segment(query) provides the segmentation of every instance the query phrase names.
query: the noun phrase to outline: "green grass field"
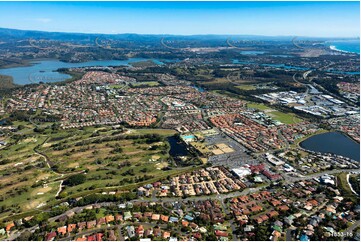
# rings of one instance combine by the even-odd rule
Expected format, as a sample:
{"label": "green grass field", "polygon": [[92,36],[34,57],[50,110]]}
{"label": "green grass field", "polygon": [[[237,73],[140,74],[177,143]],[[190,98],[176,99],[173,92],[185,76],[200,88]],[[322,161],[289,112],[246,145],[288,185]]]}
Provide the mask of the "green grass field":
{"label": "green grass field", "polygon": [[247,107],[257,109],[263,111],[271,108],[262,103],[247,103]]}
{"label": "green grass field", "polygon": [[291,113],[285,113],[274,109],[262,103],[256,103],[250,102],[252,103],[247,103],[247,107],[257,109],[261,111],[265,111],[265,113],[274,119],[279,121],[285,124],[293,124],[298,123],[304,121],[300,118],[296,116],[298,115]]}
{"label": "green grass field", "polygon": [[115,89],[120,89],[124,87],[126,85],[114,84],[113,85],[109,85],[110,88]]}
{"label": "green grass field", "polygon": [[347,173],[341,173],[337,175],[337,185],[341,192],[342,196],[349,198],[353,201],[355,202],[358,201],[358,200],[354,193],[352,193],[351,189],[347,182]]}
{"label": "green grass field", "polygon": [[[60,180],[65,180],[73,174],[86,171],[86,179],[85,183],[70,187],[66,186],[60,194],[61,197],[76,196],[80,193],[85,194],[92,193],[96,190],[110,188],[125,189],[129,186],[136,187],[136,184],[157,180],[161,177],[185,171],[190,168],[182,168],[164,171],[160,168],[168,165],[169,157],[168,151],[169,147],[166,137],[174,135],[177,131],[164,129],[143,129],[115,130],[110,127],[86,127],[82,129],[60,130],[52,131],[48,124],[42,126],[45,130],[40,133],[34,132],[34,126],[27,122],[14,122],[14,125],[22,125],[21,135],[6,138],[7,147],[0,149],[0,205],[3,209],[0,213],[0,218],[36,209],[40,205],[46,206],[57,203],[55,196],[59,189]],[[131,136],[127,139],[101,140],[105,138],[113,138],[118,136]],[[37,153],[37,151],[47,156],[52,167],[49,168],[45,159],[42,155]],[[149,139],[153,133],[160,137],[155,141]]]}
{"label": "green grass field", "polygon": [[159,83],[155,81],[152,81],[148,82],[142,82],[132,83],[131,85],[135,87],[142,86],[147,86],[151,87],[155,86],[159,86]]}
{"label": "green grass field", "polygon": [[277,120],[285,124],[293,124],[297,123],[302,122],[302,119],[298,118],[295,114],[291,113],[285,113],[278,111],[273,111],[266,114]]}
{"label": "green grass field", "polygon": [[250,85],[245,84],[244,85],[240,85],[236,86],[238,88],[242,90],[247,90],[245,91],[250,90],[256,90],[256,87],[254,85],[248,84]]}

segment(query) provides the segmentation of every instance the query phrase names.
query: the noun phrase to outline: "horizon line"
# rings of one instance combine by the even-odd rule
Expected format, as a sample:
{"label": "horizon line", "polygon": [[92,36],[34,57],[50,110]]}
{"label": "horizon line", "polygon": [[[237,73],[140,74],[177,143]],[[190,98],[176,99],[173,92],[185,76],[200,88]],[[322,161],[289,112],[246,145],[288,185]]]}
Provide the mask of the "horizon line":
{"label": "horizon line", "polygon": [[146,33],[131,33],[127,32],[119,33],[111,33],[89,32],[67,31],[53,31],[47,30],[25,29],[20,29],[5,27],[1,27],[0,25],[0,29],[3,29],[19,31],[29,31],[38,32],[51,33],[72,34],[79,34],[100,35],[127,35],[125,34],[134,35],[140,35],[161,36],[190,36],[188,37],[195,36],[210,36],[208,35],[215,36],[241,36],[274,37],[286,37],[295,38],[293,37],[302,38],[335,38],[340,39],[344,38],[349,39],[360,39],[360,36],[308,36],[302,35],[304,36],[298,35],[268,35],[246,34],[218,34],[214,33],[204,34],[181,34],[163,33],[159,33],[155,34],[155,33],[150,34]]}

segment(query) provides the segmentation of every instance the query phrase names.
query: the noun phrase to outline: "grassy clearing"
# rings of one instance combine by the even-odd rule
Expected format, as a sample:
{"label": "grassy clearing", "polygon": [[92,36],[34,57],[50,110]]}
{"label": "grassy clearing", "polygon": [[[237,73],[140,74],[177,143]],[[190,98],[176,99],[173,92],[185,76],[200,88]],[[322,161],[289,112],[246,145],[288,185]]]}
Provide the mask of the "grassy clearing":
{"label": "grassy clearing", "polygon": [[[165,137],[174,135],[177,131],[164,129],[133,129],[122,132],[101,128],[96,129],[92,128],[78,131],[70,136],[66,133],[53,137],[46,145],[42,146],[41,151],[48,156],[51,162],[55,165],[58,172],[62,173],[66,173],[86,171],[86,182],[72,187],[66,187],[61,194],[63,197],[78,193],[85,190],[92,190],[105,187],[115,187],[147,180],[169,172],[158,169],[168,166],[169,154],[168,155],[169,145]],[[151,141],[148,137],[153,134],[160,135],[159,140]],[[65,131],[71,134],[72,131]]]}
{"label": "grassy clearing", "polygon": [[248,103],[247,106],[248,108],[252,108],[257,109],[263,111],[271,108],[269,108],[269,107],[262,103]]}
{"label": "grassy clearing", "polygon": [[246,84],[237,86],[236,87],[242,90],[247,90],[245,91],[252,90],[256,90],[256,87],[255,86],[250,84],[251,85],[247,85]]}
{"label": "grassy clearing", "polygon": [[132,129],[134,130],[130,130],[130,134],[153,134],[153,133],[165,136],[171,136],[177,133],[175,130],[169,129]]}
{"label": "grassy clearing", "polygon": [[132,86],[136,87],[141,86],[147,86],[151,87],[155,86],[159,86],[159,83],[155,81],[152,81],[148,82],[142,82],[132,83]]}
{"label": "grassy clearing", "polygon": [[[17,123],[25,126],[21,131],[20,139],[9,138],[5,139],[9,146],[0,150],[0,205],[3,209],[0,213],[0,217],[16,214],[32,210],[41,205],[57,204],[60,200],[54,198],[59,188],[60,180],[65,179],[72,173],[86,170],[86,182],[73,187],[66,187],[61,194],[63,198],[80,194],[88,194],[108,188],[126,188],[131,184],[133,189],[139,183],[157,180],[161,177],[180,172],[187,169],[177,169],[166,171],[160,169],[169,165],[169,145],[165,137],[174,135],[177,131],[164,129],[135,129],[124,132],[120,129],[116,131],[110,127],[88,127],[81,129],[53,131],[49,128],[42,134],[34,132],[32,125],[25,122]],[[131,139],[109,140],[92,143],[100,138],[109,137],[125,136],[132,135]],[[50,163],[53,167],[49,168],[45,162],[45,158],[35,152],[34,148],[49,157]],[[148,140],[151,134],[160,135],[160,140],[152,141]],[[66,173],[63,177],[53,171],[53,169],[60,173]],[[42,183],[49,184],[43,187]]]}
{"label": "grassy clearing", "polygon": [[[133,189],[146,184],[155,182],[165,178],[168,176],[175,176],[189,172],[193,171],[200,168],[194,167],[185,167],[163,172],[158,176],[149,180],[141,182],[126,185],[122,186],[106,187],[96,188],[92,190],[83,190],[79,191],[74,194],[70,194],[67,198],[65,198],[58,200],[52,200],[48,203],[41,209],[48,209],[53,207],[65,201],[69,198],[84,197],[91,194],[98,193],[105,191],[115,191],[113,190],[122,191],[129,191]],[[0,213],[0,221],[6,218],[7,221],[14,220],[28,216],[32,216],[40,212],[37,210],[29,210],[16,214],[12,214],[8,212]]]}
{"label": "grassy clearing", "polygon": [[[56,190],[52,184],[45,188],[41,187],[42,182],[39,180],[45,180],[53,178],[57,176],[49,170],[46,166],[44,158],[34,152],[34,148],[40,145],[45,141],[46,137],[43,135],[33,133],[30,135],[22,135],[19,139],[9,138],[6,140],[10,145],[0,151],[0,206],[4,206],[12,212],[18,212],[33,208],[44,202],[45,202],[54,197]],[[8,210],[4,213],[10,213]],[[34,185],[38,182],[38,186]]]}
{"label": "grassy clearing", "polygon": [[125,87],[125,85],[117,84],[112,84],[114,85],[109,85],[110,88],[115,89],[120,89]]}
{"label": "grassy clearing", "polygon": [[262,103],[249,103],[248,102],[247,107],[257,109],[261,111],[265,111],[265,113],[276,120],[277,120],[285,124],[295,124],[303,121],[301,118],[297,117],[297,115],[293,113],[286,113],[273,109],[270,107]]}
{"label": "grassy clearing", "polygon": [[341,173],[337,175],[337,185],[341,192],[342,196],[350,198],[352,201],[356,202],[357,200],[357,199],[354,193],[352,193],[351,189],[347,182],[347,173]]}
{"label": "grassy clearing", "polygon": [[294,124],[302,122],[302,119],[298,118],[295,114],[291,113],[285,113],[278,111],[273,111],[266,114],[277,120],[285,124]]}

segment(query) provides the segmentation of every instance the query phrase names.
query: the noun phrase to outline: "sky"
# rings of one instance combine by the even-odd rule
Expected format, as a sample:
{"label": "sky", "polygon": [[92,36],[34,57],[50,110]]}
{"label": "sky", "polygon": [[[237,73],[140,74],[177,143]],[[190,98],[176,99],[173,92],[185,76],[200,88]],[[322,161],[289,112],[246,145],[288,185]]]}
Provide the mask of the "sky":
{"label": "sky", "polygon": [[0,27],[28,30],[35,30],[65,32],[98,33],[127,33],[150,34],[179,34],[183,35],[202,34],[231,34],[277,36],[342,37],[359,37],[360,21],[360,2],[343,2],[338,2],[0,2]]}

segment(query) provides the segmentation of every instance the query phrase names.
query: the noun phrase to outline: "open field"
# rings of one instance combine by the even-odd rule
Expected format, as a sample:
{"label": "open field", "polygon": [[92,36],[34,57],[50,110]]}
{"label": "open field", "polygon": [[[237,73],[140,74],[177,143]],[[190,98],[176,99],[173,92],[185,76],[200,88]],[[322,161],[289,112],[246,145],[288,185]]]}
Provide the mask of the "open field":
{"label": "open field", "polygon": [[61,180],[65,181],[76,174],[83,173],[86,178],[85,182],[72,186],[67,185],[61,189],[59,196],[63,198],[80,194],[92,193],[98,189],[109,188],[126,189],[129,185],[133,186],[143,182],[149,182],[160,177],[185,171],[187,168],[168,170],[161,170],[169,165],[169,145],[165,137],[174,135],[177,131],[162,129],[135,129],[125,130],[108,127],[89,127],[73,130],[58,130],[54,133],[49,126],[44,126],[44,131],[40,133],[34,132],[32,124],[26,122],[18,123],[24,126],[20,135],[6,138],[8,146],[0,150],[0,216],[16,214],[43,207],[49,204],[55,204],[59,201],[55,197],[58,192]]}
{"label": "open field", "polygon": [[250,90],[256,90],[256,87],[254,85],[248,84],[250,85],[245,84],[243,85],[235,86],[238,88],[242,90],[247,90],[245,91]]}
{"label": "open field", "polygon": [[[35,148],[40,145],[46,140],[45,136],[33,133],[34,134],[28,136],[7,138],[6,140],[10,145],[0,150],[0,206],[3,206],[3,210],[16,212],[23,211],[30,208],[34,208],[43,202],[45,202],[54,196],[56,192],[56,188],[53,186],[58,186],[59,183],[51,185],[42,189],[42,180],[50,180],[56,177],[56,174],[49,169],[45,163],[45,159],[34,151]],[[6,211],[0,211],[1,213]]]}
{"label": "open field", "polygon": [[347,173],[341,173],[337,175],[337,185],[340,190],[342,195],[345,197],[349,198],[355,202],[358,200],[356,196],[352,192],[350,187],[347,182]]}
{"label": "open field", "polygon": [[271,108],[262,103],[247,103],[247,107],[257,109],[263,111]]}
{"label": "open field", "polygon": [[298,117],[297,116],[296,114],[292,113],[285,113],[274,109],[262,103],[249,103],[248,102],[247,107],[257,109],[261,111],[263,111],[268,115],[274,119],[279,121],[285,124],[293,124],[297,123],[302,122],[302,119]]}
{"label": "open field", "polygon": [[152,81],[148,82],[142,82],[132,83],[131,85],[135,87],[144,86],[150,86],[148,87],[158,86],[159,84],[159,83],[155,81]]}
{"label": "open field", "polygon": [[302,119],[298,118],[295,114],[291,113],[285,113],[278,111],[272,111],[266,114],[277,120],[285,124],[293,124],[297,123],[302,122]]}
{"label": "open field", "polygon": [[108,186],[118,186],[132,183],[136,181],[149,179],[158,175],[163,171],[158,169],[157,163],[162,162],[166,163],[169,157],[168,152],[169,146],[167,142],[164,138],[169,135],[173,135],[175,131],[167,130],[145,130],[129,130],[124,132],[104,130],[101,136],[94,130],[92,133],[88,130],[76,136],[62,139],[58,137],[57,141],[52,143],[45,148],[40,149],[42,153],[47,156],[56,170],[61,173],[79,172],[86,171],[86,182],[73,187],[66,187],[62,193],[63,196],[75,193],[76,191]]}
{"label": "open field", "polygon": [[120,89],[125,87],[125,85],[117,84],[116,84],[109,85],[110,88],[115,89]]}

